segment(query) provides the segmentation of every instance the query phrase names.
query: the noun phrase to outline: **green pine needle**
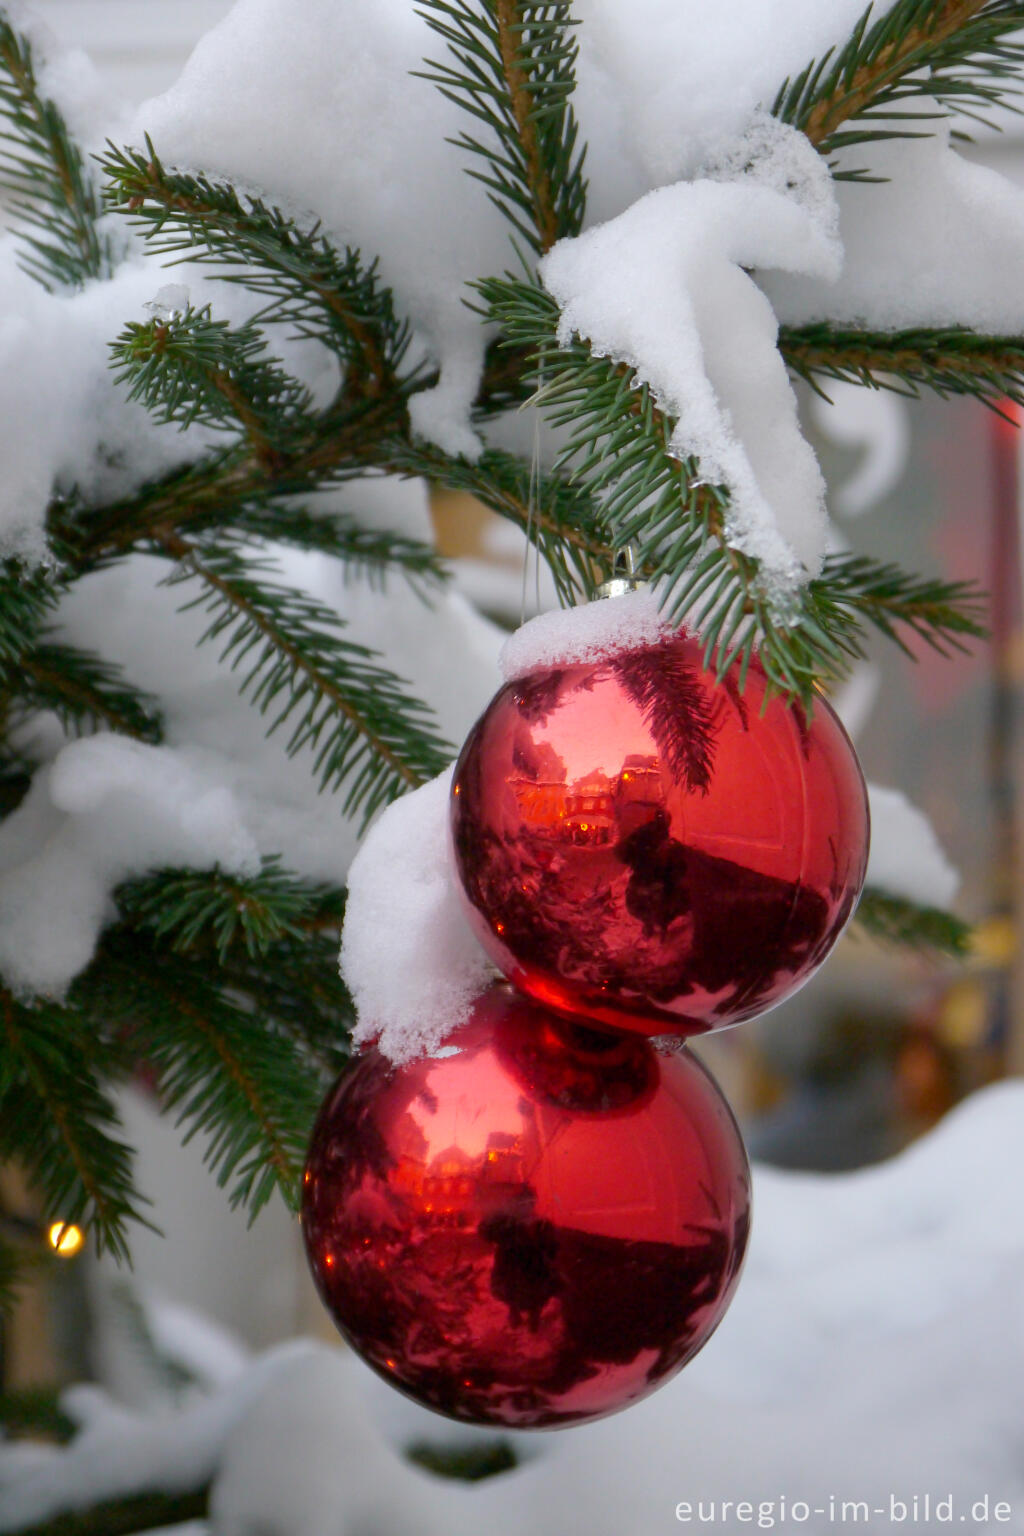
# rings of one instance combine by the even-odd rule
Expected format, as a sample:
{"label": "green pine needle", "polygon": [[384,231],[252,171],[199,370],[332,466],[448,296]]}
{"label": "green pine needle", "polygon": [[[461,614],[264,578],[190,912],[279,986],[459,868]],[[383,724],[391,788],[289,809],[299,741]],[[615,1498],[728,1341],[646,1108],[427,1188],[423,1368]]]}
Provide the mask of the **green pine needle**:
{"label": "green pine needle", "polygon": [[[987,122],[986,113],[997,107],[1018,109],[1015,99],[1020,89],[1018,77],[1024,58],[1024,6],[1017,0],[899,0],[877,17],[869,4],[842,48],[829,50],[781,87],[772,109],[774,115],[802,130],[826,157],[854,144],[895,137],[918,137],[929,132],[928,120],[954,113]],[[833,172],[843,179],[865,179],[866,171],[846,168]]]}
{"label": "green pine needle", "polygon": [[436,732],[431,710],[408,694],[402,681],[379,663],[374,652],[344,637],[345,623],[333,610],[273,579],[274,563],[254,547],[226,542],[191,545],[170,537],[163,541],[163,551],[177,562],[170,580],[177,583],[197,582],[202,590],[182,608],[203,608],[211,619],[199,643],[221,641],[220,659],[242,673],[238,689],[263,714],[271,716],[268,735],[287,723],[292,728],[285,747],[290,756],[309,748],[312,754],[311,768],[322,789],[344,790],[341,808],[346,816],[361,815],[363,825],[389,800],[439,774],[455,754]]}
{"label": "green pine needle", "polygon": [[782,327],[779,336],[779,348],[788,366],[827,399],[822,381],[829,379],[889,390],[917,399],[924,389],[942,397],[972,396],[1002,415],[1001,406],[1008,400],[1024,405],[1024,339],[980,333],[964,328],[915,329],[891,332],[860,330],[821,322],[799,327]]}
{"label": "green pine needle", "polygon": [[297,1204],[305,1147],[324,1084],[290,1037],[269,1026],[264,1013],[227,993],[215,967],[146,938],[141,932],[109,931],[90,970],[75,985],[75,997],[92,1012],[126,1028],[132,1052],[154,1074],[162,1101],[186,1128],[186,1141],[197,1135],[204,1139],[204,1158],[221,1187],[229,1187],[232,1206],[244,1205],[253,1219],[277,1187],[293,1209]]}
{"label": "green pine needle", "polygon": [[855,916],[856,925],[866,934],[889,944],[962,959],[970,952],[971,925],[943,910],[919,905],[870,887],[863,891]]}
{"label": "green pine needle", "polygon": [[88,280],[108,276],[114,264],[110,236],[100,228],[100,202],[81,155],[56,104],[41,94],[35,72],[32,45],[0,14],[0,115],[4,119],[0,139],[0,189],[8,201],[7,209],[23,247],[21,266],[47,290],[80,286]]}
{"label": "green pine needle", "polygon": [[141,231],[154,251],[219,267],[218,274],[267,300],[254,324],[284,323],[296,334],[316,338],[340,354],[346,368],[344,391],[349,398],[376,397],[394,386],[409,340],[408,326],[396,318],[390,291],[381,285],[375,270],[350,249],[340,255],[316,226],[305,230],[297,221],[255,197],[242,198],[230,185],[164,168],[148,140],[145,154],[111,146],[101,163],[107,177],[107,198],[111,207],[125,213]]}
{"label": "green pine needle", "polygon": [[9,685],[18,710],[52,710],[70,734],[103,727],[153,744],[162,741],[162,725],[156,700],[125,683],[120,667],[97,656],[54,640],[43,640],[24,652],[11,672]]}
{"label": "green pine needle", "polygon": [[482,125],[482,138],[465,131],[451,142],[484,165],[468,173],[480,182],[515,231],[538,255],[547,251],[558,239],[580,233],[586,208],[585,150],[578,149],[578,127],[571,105],[578,51],[570,5],[552,0],[483,0],[475,5],[466,0],[422,0],[419,13],[448,46],[448,63],[428,59],[422,75]]}
{"label": "green pine needle", "polygon": [[43,1197],[44,1219],[78,1224],[94,1235],[98,1250],[107,1249],[120,1259],[128,1259],[128,1222],[144,1220],[133,1181],[131,1153],[118,1137],[119,1121],[103,1081],[118,1069],[123,1058],[98,1035],[93,1017],[73,1006],[63,1007],[47,1002],[29,1008],[2,991],[0,1001],[0,1159],[17,1159]]}
{"label": "green pine needle", "polygon": [[310,928],[336,919],[341,907],[340,894],[324,886],[298,878],[283,869],[278,858],[265,859],[258,874],[235,875],[216,868],[211,871],[159,869],[119,887],[115,900],[125,917],[150,931],[156,938],[168,941],[175,952],[205,952],[211,947],[222,965],[236,945],[250,958],[265,956],[272,947],[288,936],[304,944]]}
{"label": "green pine needle", "polygon": [[945,657],[970,650],[969,642],[985,638],[985,595],[972,582],[950,581],[907,574],[894,565],[850,553],[827,557],[822,576],[808,585],[808,608],[815,622],[833,632],[850,636],[850,654],[861,655],[859,638],[854,639],[853,629],[868,623],[912,657],[913,653],[902,629]]}
{"label": "green pine needle", "polygon": [[128,385],[129,399],[141,401],[160,424],[176,423],[183,432],[194,423],[245,434],[258,455],[272,460],[305,444],[316,428],[310,390],[287,374],[279,362],[267,356],[267,338],[252,321],[235,328],[227,322],[213,319],[209,305],[197,311],[189,305],[182,314],[127,325],[110,348],[117,381]]}

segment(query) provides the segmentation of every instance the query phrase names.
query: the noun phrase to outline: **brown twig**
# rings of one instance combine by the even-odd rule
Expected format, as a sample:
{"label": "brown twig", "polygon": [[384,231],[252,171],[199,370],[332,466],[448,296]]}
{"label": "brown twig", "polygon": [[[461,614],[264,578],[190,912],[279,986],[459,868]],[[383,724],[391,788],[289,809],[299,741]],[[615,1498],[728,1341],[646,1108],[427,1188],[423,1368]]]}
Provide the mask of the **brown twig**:
{"label": "brown twig", "polygon": [[883,87],[910,69],[920,67],[912,61],[916,52],[950,37],[986,4],[988,0],[947,0],[944,4],[919,26],[913,27],[880,49],[875,57],[838,83],[834,92],[818,101],[800,126],[813,145],[821,145],[846,121],[864,111]]}
{"label": "brown twig", "polygon": [[520,41],[522,26],[520,15],[522,8],[515,0],[495,0],[495,17],[502,65],[524,158],[534,206],[534,220],[538,233],[542,253],[547,253],[559,237],[558,218],[550,176],[544,163],[534,116],[534,104],[526,73],[522,65]]}

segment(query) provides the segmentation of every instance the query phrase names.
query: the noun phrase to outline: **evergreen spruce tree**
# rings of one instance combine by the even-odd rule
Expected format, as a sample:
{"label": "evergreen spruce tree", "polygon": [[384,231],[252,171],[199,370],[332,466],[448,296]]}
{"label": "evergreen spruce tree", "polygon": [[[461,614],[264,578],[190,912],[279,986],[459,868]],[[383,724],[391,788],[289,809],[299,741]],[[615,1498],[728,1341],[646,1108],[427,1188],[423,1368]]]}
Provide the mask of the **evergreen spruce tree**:
{"label": "evergreen spruce tree", "polygon": [[[12,745],[11,733],[33,710],[54,710],[69,732],[111,731],[149,744],[161,742],[160,709],[103,656],[73,649],[53,633],[58,604],[84,577],[141,552],[161,560],[250,704],[296,753],[311,745],[321,792],[363,827],[386,802],[439,773],[454,756],[425,705],[322,604],[283,584],[267,554],[268,540],[324,553],[351,569],[427,585],[444,579],[443,564],[426,544],[306,510],[313,493],[373,471],[470,493],[533,540],[566,604],[588,598],[629,549],[640,577],[663,583],[672,616],[699,609],[708,651],[721,674],[757,654],[778,692],[800,702],[844,676],[874,629],[903,646],[910,637],[950,654],[983,633],[983,605],[976,589],[853,554],[832,555],[783,614],[761,581],[758,560],[728,543],[728,492],[670,449],[675,423],[626,365],[557,339],[559,309],[537,275],[537,260],[586,221],[586,156],[572,108],[577,37],[569,4],[548,0],[420,0],[438,45],[423,71],[466,111],[462,146],[482,187],[510,222],[522,259],[517,270],[478,273],[479,320],[496,329],[475,409],[480,422],[531,398],[566,432],[566,449],[550,471],[492,447],[472,463],[423,440],[410,427],[410,402],[437,379],[411,351],[409,327],[367,250],[339,249],[322,231],[216,179],[167,168],[156,144],[111,148],[98,166],[89,163],[38,84],[31,46],[0,12],[1,175],[28,272],[48,290],[71,290],[112,271],[108,211],[122,215],[156,252],[205,267],[258,297],[258,318],[235,326],[189,304],[111,336],[113,381],[162,421],[221,428],[216,448],[106,504],[55,494],[47,516],[48,562],[8,558],[0,568],[0,815],[12,814],[30,790],[36,766]],[[166,1109],[207,1140],[210,1172],[254,1216],[276,1189],[294,1207],[309,1127],[325,1087],[346,1057],[351,1006],[336,966],[345,891],[311,883],[271,858],[257,874],[162,867],[122,884],[95,955],[59,1000],[0,989],[0,1159],[17,1161],[39,1193],[45,1219],[80,1223],[98,1247],[128,1257],[133,1222],[147,1219],[115,1108],[113,1089],[143,1063]],[[1023,56],[1024,6],[1008,0],[899,0],[881,17],[868,9],[843,48],[815,60],[780,90],[772,113],[802,131],[825,159],[860,144],[867,178],[876,141],[930,125],[901,126],[900,113],[985,113],[1013,91]],[[1024,339],[946,327],[886,333],[818,324],[782,329],[778,345],[791,372],[823,392],[837,378],[869,387],[1024,402]],[[895,942],[960,954],[968,934],[958,918],[867,890],[856,921]],[[342,384],[328,405],[317,404],[276,355],[284,333],[312,338],[339,361]],[[95,1512],[46,1530],[119,1532],[194,1516],[204,1506],[196,1496]],[[13,1287],[22,1246],[0,1238],[0,1286]],[[24,1403],[7,1411],[11,1424],[32,1420]]]}

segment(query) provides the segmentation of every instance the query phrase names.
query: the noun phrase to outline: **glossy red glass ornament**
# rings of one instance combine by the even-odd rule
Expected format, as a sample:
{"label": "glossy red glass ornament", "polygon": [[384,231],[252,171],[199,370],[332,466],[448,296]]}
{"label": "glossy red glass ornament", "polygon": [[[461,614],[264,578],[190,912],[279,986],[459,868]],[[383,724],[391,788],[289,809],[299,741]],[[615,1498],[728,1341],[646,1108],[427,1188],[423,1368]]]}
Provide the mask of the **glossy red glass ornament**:
{"label": "glossy red glass ornament", "polygon": [[390,1383],[428,1407],[468,1423],[525,1428],[559,1427],[606,1415],[646,1395],[678,1370],[708,1338],[728,1304],[743,1256],[749,1223],[749,1168],[731,1111],[710,1076],[681,1044],[664,1055],[639,1035],[589,1029],[550,1013],[499,983],[478,1002],[471,1021],[449,1037],[457,1053],[394,1068],[373,1048],[340,1081],[321,1112],[312,1141],[304,1183],[303,1226],[310,1263],[323,1300],[346,1339]]}
{"label": "glossy red glass ornament", "polygon": [[754,662],[741,695],[734,670],[719,686],[702,666],[700,644],[683,635],[594,663],[541,670],[503,687],[469,735],[455,770],[451,818],[455,860],[473,929],[491,958],[511,982],[550,1007],[650,1034],[692,1034],[742,1021],[773,1007],[803,984],[826,957],[856,904],[866,868],[869,827],[865,786],[854,750],[834,712],[819,698],[809,723],[803,710],[775,697],[765,705],[766,676]]}

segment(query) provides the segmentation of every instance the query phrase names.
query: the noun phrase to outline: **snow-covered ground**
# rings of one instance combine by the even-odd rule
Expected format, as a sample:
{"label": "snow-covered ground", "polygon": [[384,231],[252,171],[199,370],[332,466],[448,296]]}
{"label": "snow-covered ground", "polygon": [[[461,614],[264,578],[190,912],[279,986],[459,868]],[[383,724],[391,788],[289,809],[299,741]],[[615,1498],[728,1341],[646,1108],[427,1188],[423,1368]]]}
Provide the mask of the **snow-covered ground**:
{"label": "snow-covered ground", "polygon": [[220,1536],[477,1536],[484,1529],[499,1536],[651,1536],[696,1526],[735,1534],[747,1527],[826,1536],[845,1523],[878,1532],[940,1527],[1024,1531],[1024,1434],[1020,1385],[1024,1362],[1024,1190],[1017,1173],[1024,1159],[1024,1083],[1007,1083],[977,1093],[921,1142],[891,1162],[852,1174],[824,1177],[755,1169],[755,1223],[747,1265],[733,1306],[708,1346],[683,1373],[646,1402],[587,1428],[512,1438],[522,1459],[517,1469],[471,1486],[440,1480],[403,1460],[401,1450],[412,1443],[461,1444],[474,1435],[401,1399],[341,1349],[300,1339],[251,1358],[175,1313],[163,1320],[161,1347],[206,1367],[206,1385],[182,1405],[125,1410],[95,1392],[72,1392],[68,1406],[84,1427],[66,1451],[0,1447],[0,1531],[10,1532],[67,1508],[153,1486],[171,1490],[213,1480],[211,1531]]}

